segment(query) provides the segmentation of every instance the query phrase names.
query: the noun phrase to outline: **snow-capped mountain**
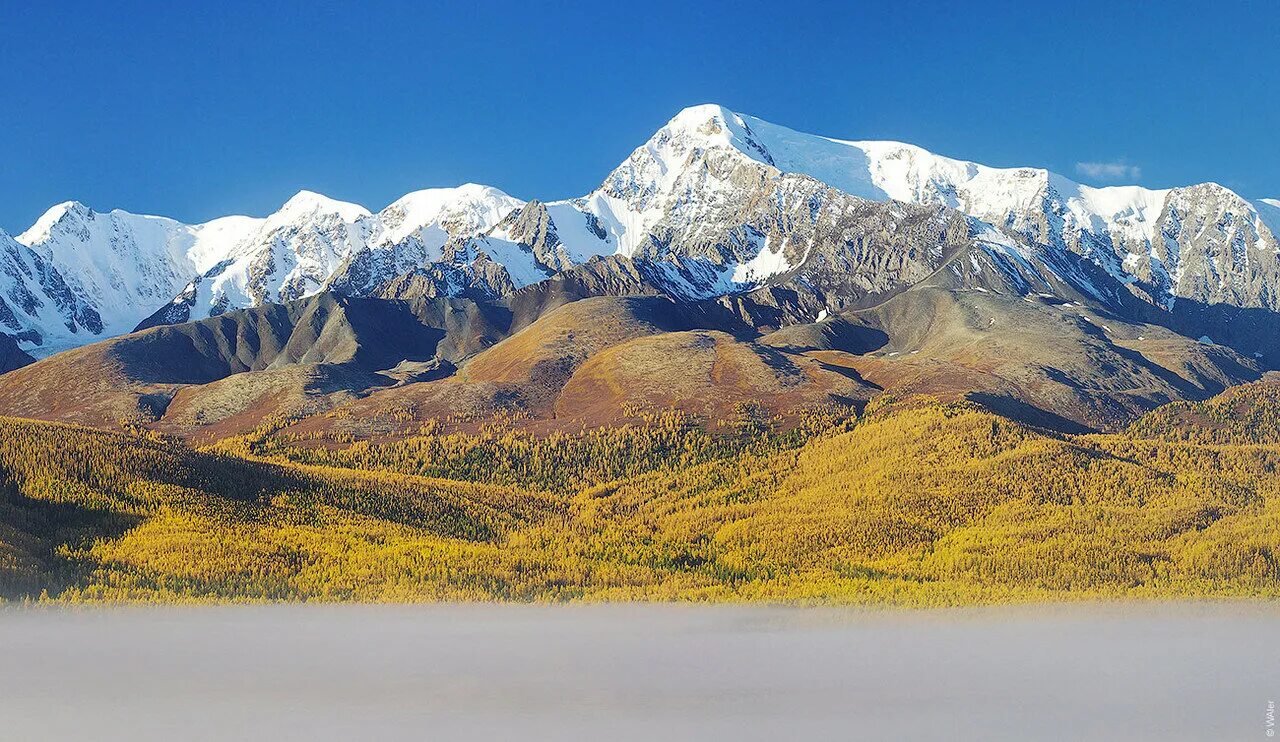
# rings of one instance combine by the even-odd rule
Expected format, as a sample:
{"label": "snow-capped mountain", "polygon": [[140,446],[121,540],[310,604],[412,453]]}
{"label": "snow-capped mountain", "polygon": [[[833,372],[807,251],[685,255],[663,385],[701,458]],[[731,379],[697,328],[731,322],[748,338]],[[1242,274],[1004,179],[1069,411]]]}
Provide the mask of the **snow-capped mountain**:
{"label": "snow-capped mountain", "polygon": [[[1150,302],[1169,308],[1176,299],[1274,309],[1280,307],[1280,272],[1277,261],[1280,208],[1274,200],[1250,202],[1222,186],[1210,183],[1161,191],[1132,186],[1091,188],[1040,168],[995,168],[939,156],[915,146],[896,142],[844,141],[801,133],[713,105],[686,108],[619,166],[598,190],[571,205],[595,218],[620,253],[661,258],[673,253],[709,257],[704,239],[724,224],[707,216],[729,214],[761,193],[760,182],[802,174],[856,198],[947,206],[1038,245],[1082,255]],[[799,265],[783,244],[720,246],[718,257],[735,283],[759,281]],[[755,172],[740,165],[749,160],[765,168]]]}
{"label": "snow-capped mountain", "polygon": [[[510,264],[510,274],[524,278],[528,272],[519,255],[474,250],[472,240],[521,206],[521,202],[493,188],[469,184],[454,188],[430,189],[407,194],[375,215],[359,205],[336,201],[306,190],[296,195],[223,259],[194,279],[148,322],[171,323],[211,316],[233,309],[306,297],[328,286],[341,293],[367,296],[395,277],[416,270],[447,267],[449,279],[441,291],[455,294],[473,283],[472,276],[493,276],[493,294],[512,289],[513,282],[494,277]],[[528,280],[542,280],[548,272],[540,271]]]}
{"label": "snow-capped mountain", "polygon": [[[200,225],[186,225],[167,218],[136,215],[118,210],[101,214],[75,201],[52,206],[33,226],[15,239],[27,249],[27,255],[14,263],[37,262],[48,278],[43,281],[51,286],[38,301],[45,306],[37,312],[23,311],[27,345],[43,353],[132,330],[145,309],[165,302],[198,272],[208,269],[262,221],[243,217],[228,217]],[[61,310],[51,315],[51,307],[71,307],[73,302],[62,297],[62,283],[84,310]],[[18,303],[33,307],[31,300]]]}
{"label": "snow-capped mountain", "polygon": [[[440,290],[447,294],[459,293],[475,283],[487,286],[485,278],[504,262],[493,258],[471,246],[470,241],[521,208],[523,203],[494,188],[475,184],[467,184],[454,188],[427,189],[408,194],[370,218],[370,234],[366,243],[350,253],[328,282],[335,291],[357,295],[370,294],[395,277],[417,270],[435,269],[443,276]],[[511,289],[511,283],[496,278],[493,293]],[[512,272],[520,274],[526,260],[512,260]],[[540,271],[534,281],[546,276]]]}
{"label": "snow-capped mountain", "polygon": [[316,293],[351,252],[366,243],[371,226],[368,222],[369,212],[361,206],[334,200],[311,191],[302,191],[287,201],[280,210],[255,224],[253,229],[229,246],[212,265],[202,266],[197,277],[190,281],[175,300],[168,321],[184,321],[189,318],[213,316],[230,309],[289,300]]}
{"label": "snow-capped mountain", "polygon": [[15,241],[0,237],[0,329],[37,355],[130,330],[139,323],[169,323],[211,316],[231,309],[299,298],[327,288],[350,295],[374,295],[397,279],[413,273],[415,285],[439,296],[475,292],[496,298],[603,255],[622,255],[648,265],[645,275],[679,297],[702,298],[743,291],[798,276],[820,291],[831,309],[850,306],[925,278],[960,250],[969,250],[968,267],[948,266],[961,284],[994,281],[1016,292],[1052,290],[1056,283],[1103,302],[1125,294],[1167,312],[1178,302],[1280,310],[1280,200],[1249,201],[1214,183],[1158,191],[1134,186],[1092,188],[1039,168],[995,168],[941,156],[898,142],[846,141],[805,134],[710,104],[684,109],[605,178],[600,187],[577,200],[523,202],[490,187],[472,184],[410,193],[377,213],[304,190],[266,218],[228,217],[197,225],[115,211],[103,215],[73,201],[55,206]]}
{"label": "snow-capped mountain", "polygon": [[[396,276],[424,266],[455,263],[463,270],[497,275],[495,293],[547,276],[549,269],[517,265],[523,253],[512,245],[496,245],[486,254],[474,249],[472,240],[522,205],[519,201],[484,185],[411,192],[375,215],[362,207],[303,190],[266,218],[231,216],[191,226],[169,219],[114,211],[103,214],[73,201],[53,207],[15,241],[1,242],[5,283],[0,286],[0,296],[8,297],[9,311],[0,306],[0,328],[38,356],[130,330],[154,314],[154,322],[176,322],[211,316],[232,309],[300,298],[315,293],[331,282],[351,294],[367,294]],[[517,280],[499,280],[509,262]]]}

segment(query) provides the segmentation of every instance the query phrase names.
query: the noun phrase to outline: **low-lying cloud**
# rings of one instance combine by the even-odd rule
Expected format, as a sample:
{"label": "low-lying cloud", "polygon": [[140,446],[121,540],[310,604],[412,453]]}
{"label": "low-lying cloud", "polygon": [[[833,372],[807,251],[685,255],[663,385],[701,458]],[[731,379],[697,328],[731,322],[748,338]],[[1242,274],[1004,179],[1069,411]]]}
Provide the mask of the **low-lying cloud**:
{"label": "low-lying cloud", "polygon": [[1138,180],[1141,176],[1141,168],[1135,165],[1131,165],[1122,161],[1113,162],[1077,162],[1075,166],[1077,173],[1093,179],[1114,181],[1125,180]]}

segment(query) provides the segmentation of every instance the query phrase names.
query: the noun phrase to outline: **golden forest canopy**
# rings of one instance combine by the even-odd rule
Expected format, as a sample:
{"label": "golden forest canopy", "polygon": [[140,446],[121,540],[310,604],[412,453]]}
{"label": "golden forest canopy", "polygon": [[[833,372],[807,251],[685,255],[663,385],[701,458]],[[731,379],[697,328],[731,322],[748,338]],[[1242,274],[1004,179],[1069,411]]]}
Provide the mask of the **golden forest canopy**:
{"label": "golden forest canopy", "polygon": [[725,425],[704,428],[683,412],[648,410],[635,425],[538,436],[499,420],[466,434],[436,423],[403,440],[370,443],[292,435],[279,423],[200,451],[156,434],[111,433],[51,423],[0,419],[0,590],[8,599],[183,601],[234,600],[751,600],[930,605],[1101,597],[1276,596],[1280,589],[1280,445],[1174,437],[1159,418],[1141,421],[1124,434],[1072,436],[1044,432],[964,404],[917,398],[875,401],[859,418],[840,408],[814,410],[787,432],[747,404]]}

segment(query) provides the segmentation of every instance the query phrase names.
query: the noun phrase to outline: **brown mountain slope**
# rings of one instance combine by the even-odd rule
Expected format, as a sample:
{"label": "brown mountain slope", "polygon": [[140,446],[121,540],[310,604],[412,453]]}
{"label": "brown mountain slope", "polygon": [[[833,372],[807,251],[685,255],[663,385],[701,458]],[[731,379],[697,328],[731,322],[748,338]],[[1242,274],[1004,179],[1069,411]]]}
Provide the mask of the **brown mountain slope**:
{"label": "brown mountain slope", "polygon": [[977,290],[956,291],[921,285],[878,306],[849,314],[850,321],[882,331],[888,342],[853,364],[866,378],[883,387],[903,393],[929,393],[947,396],[970,395],[999,411],[1046,425],[1056,422],[1096,429],[1113,429],[1127,424],[1143,413],[1169,401],[1206,398],[1231,385],[1257,379],[1262,374],[1255,363],[1226,347],[1197,342],[1158,326],[1135,323],[1082,304],[1039,295],[1017,298]]}
{"label": "brown mountain slope", "polygon": [[876,391],[854,375],[800,353],[789,353],[756,343],[743,341],[723,332],[699,330],[639,338],[610,347],[591,357],[574,372],[555,400],[556,418],[591,423],[618,417],[623,410],[634,408],[676,408],[718,421],[731,420],[746,404],[772,414],[784,415],[834,402],[861,403]]}
{"label": "brown mountain slope", "polygon": [[497,415],[518,417],[534,428],[577,430],[621,421],[640,408],[678,407],[702,416],[708,423],[733,411],[739,403],[752,402],[775,414],[789,414],[803,408],[836,401],[861,402],[876,391],[850,369],[831,366],[804,355],[775,349],[716,328],[724,322],[721,307],[705,304],[685,304],[658,297],[597,297],[571,303],[552,311],[515,334],[465,362],[454,377],[377,391],[316,418],[297,423],[292,432],[327,435],[336,432],[361,438],[415,432],[425,421],[450,419],[461,425],[479,426]]}
{"label": "brown mountain slope", "polygon": [[[414,302],[343,298],[322,294],[306,300],[234,312],[192,323],[162,326],[61,353],[0,377],[0,410],[4,415],[113,427],[123,422],[151,423],[164,417],[171,402],[178,398],[180,415],[163,427],[179,432],[183,426],[174,420],[212,424],[227,416],[250,411],[253,425],[262,417],[306,408],[305,399],[337,392],[349,394],[393,383],[393,379],[373,373],[407,361],[429,361],[439,355],[462,357],[497,340],[502,317],[492,318],[473,303],[461,299]],[[222,382],[202,392],[197,387]]]}
{"label": "brown mountain slope", "polygon": [[1079,297],[1042,293],[1014,295],[977,284],[996,280],[950,270],[950,260],[919,284],[875,304],[807,324],[795,322],[823,314],[803,286],[775,286],[729,299],[683,302],[660,296],[598,296],[569,301],[581,291],[626,289],[628,260],[594,261],[589,282],[582,273],[512,297],[505,305],[468,299],[352,299],[323,294],[308,300],[233,313],[193,323],[155,328],[59,355],[0,377],[0,414],[114,427],[125,421],[152,425],[166,432],[210,438],[244,431],[271,417],[329,414],[300,428],[369,437],[411,430],[427,421],[455,419],[477,425],[499,413],[557,429],[606,424],[639,407],[679,407],[711,421],[750,401],[782,416],[827,401],[863,402],[881,389],[976,400],[1005,415],[1061,430],[1117,429],[1167,401],[1202,400],[1227,387],[1260,378],[1258,364],[1225,347],[1194,341],[1158,326],[1125,319]]}
{"label": "brown mountain slope", "polygon": [[700,306],[678,303],[664,297],[593,297],[574,302],[552,310],[517,333],[480,353],[465,364],[460,375],[461,380],[499,382],[528,381],[570,372],[597,351],[627,340],[659,333],[718,327],[721,322]]}

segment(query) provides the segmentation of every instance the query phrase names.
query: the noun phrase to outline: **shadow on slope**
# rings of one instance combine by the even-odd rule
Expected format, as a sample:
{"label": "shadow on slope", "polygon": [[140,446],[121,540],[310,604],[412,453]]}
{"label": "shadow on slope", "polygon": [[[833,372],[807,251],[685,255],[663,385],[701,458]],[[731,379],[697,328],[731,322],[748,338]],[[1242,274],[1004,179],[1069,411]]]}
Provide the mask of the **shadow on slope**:
{"label": "shadow on slope", "polygon": [[34,358],[20,349],[15,340],[8,335],[0,334],[0,374],[17,369],[35,362]]}

